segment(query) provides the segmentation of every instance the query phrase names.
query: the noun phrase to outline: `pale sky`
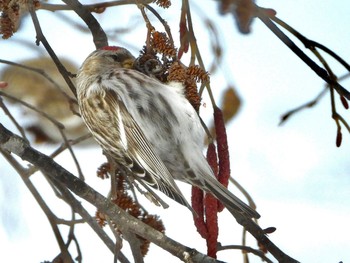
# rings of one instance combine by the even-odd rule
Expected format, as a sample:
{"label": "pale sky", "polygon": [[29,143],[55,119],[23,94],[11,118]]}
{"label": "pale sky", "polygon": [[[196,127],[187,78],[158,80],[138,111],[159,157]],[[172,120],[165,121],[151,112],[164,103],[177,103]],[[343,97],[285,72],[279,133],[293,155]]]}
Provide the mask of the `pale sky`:
{"label": "pale sky", "polygon": [[[235,86],[242,100],[242,107],[238,115],[230,124],[228,128],[232,175],[247,189],[256,202],[261,218],[259,222],[263,228],[274,226],[278,230],[269,236],[275,244],[292,257],[302,262],[350,262],[350,257],[350,174],[349,155],[350,135],[343,126],[343,145],[339,148],[335,147],[336,126],[331,117],[329,93],[314,108],[305,110],[292,117],[283,126],[278,126],[281,114],[314,98],[324,86],[324,82],[285,46],[258,19],[253,22],[251,35],[239,35],[231,16],[219,17],[216,11],[216,2],[207,0],[201,8],[212,19],[217,21],[225,51],[226,68],[211,77],[211,85],[218,99],[226,85],[223,81],[224,74]],[[0,262],[39,262],[51,259],[59,252],[51,229],[46,218],[18,176],[0,156],[0,234]],[[278,16],[307,37],[325,45],[350,62],[349,36],[350,6],[348,1],[285,0],[257,1],[260,6],[276,9]],[[41,24],[48,40],[58,54],[69,58],[79,65],[94,48],[90,36],[71,29],[68,23],[59,23],[52,12],[39,11],[39,18],[48,22]],[[166,226],[166,233],[169,237],[206,253],[205,241],[200,238],[192,223],[191,212],[169,200],[171,207],[165,211],[144,202],[149,211],[160,215]],[[0,40],[0,58],[15,61],[38,56],[15,41],[22,38],[34,44],[35,36],[31,23],[26,23],[10,41]],[[112,262],[112,255],[87,227],[77,226],[76,233],[80,240],[85,262]],[[95,170],[104,160],[99,149],[77,150],[77,155],[82,163],[89,161],[83,168],[87,183],[95,187],[103,194],[107,194],[109,183],[95,178]],[[229,213],[225,211],[220,214],[220,231],[219,241],[224,245],[239,244],[241,237],[241,229]],[[105,17],[96,15],[104,29],[110,29],[116,26],[127,27],[132,24],[129,11],[135,11],[133,15],[141,19],[136,7],[128,6],[120,16]],[[146,30],[141,24],[136,31],[116,41],[110,38],[110,44],[121,45],[132,43],[134,55],[143,44]],[[37,173],[33,180],[55,211],[64,211],[69,216],[69,210],[54,197],[48,186]],[[176,263],[178,259],[152,245],[145,262],[159,262]],[[202,47],[204,60],[209,64],[212,57],[204,51],[208,49],[208,34],[204,30],[196,33],[198,44]],[[172,33],[176,40],[179,7],[174,3],[169,14],[163,14],[173,28]],[[237,251],[218,252],[218,259],[229,262],[241,262],[241,253]],[[76,174],[73,164],[65,154],[55,160]],[[345,69],[331,59],[326,57],[335,73],[340,76],[346,73]],[[8,126],[10,120],[0,111],[0,122]],[[349,112],[343,111],[339,102],[338,109],[345,119],[349,120]],[[40,150],[50,154],[54,148],[38,146]],[[190,199],[189,186],[180,185]],[[250,255],[251,262],[262,262],[259,258]],[[249,245],[256,248],[256,242],[251,238]],[[204,108],[203,112],[208,120],[211,116]],[[230,185],[231,190],[239,196],[238,190]],[[349,80],[342,85],[350,90]],[[201,21],[194,17],[194,22],[200,26]],[[92,214],[95,209],[88,205]]]}

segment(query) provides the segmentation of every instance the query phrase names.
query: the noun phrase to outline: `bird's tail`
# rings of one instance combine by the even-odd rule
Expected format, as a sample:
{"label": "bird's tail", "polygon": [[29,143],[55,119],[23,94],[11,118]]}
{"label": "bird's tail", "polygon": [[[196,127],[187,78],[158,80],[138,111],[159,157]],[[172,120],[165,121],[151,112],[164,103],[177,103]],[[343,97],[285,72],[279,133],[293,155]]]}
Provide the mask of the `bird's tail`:
{"label": "bird's tail", "polygon": [[212,176],[205,175],[205,182],[203,186],[199,185],[197,186],[199,187],[203,190],[214,195],[220,202],[222,202],[225,207],[230,211],[235,210],[233,211],[239,212],[249,217],[250,218],[256,218],[256,219],[260,218],[260,216],[258,212],[250,207],[242,201],[232,193],[225,187],[215,178]]}

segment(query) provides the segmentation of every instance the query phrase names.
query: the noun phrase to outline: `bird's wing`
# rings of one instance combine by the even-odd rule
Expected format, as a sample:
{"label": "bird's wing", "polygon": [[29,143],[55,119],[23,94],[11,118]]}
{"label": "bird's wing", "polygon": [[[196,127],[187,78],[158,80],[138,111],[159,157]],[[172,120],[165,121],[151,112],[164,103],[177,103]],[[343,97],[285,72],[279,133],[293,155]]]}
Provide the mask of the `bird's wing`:
{"label": "bird's wing", "polygon": [[[188,207],[192,210],[191,206],[190,206],[174,181],[172,176],[158,155],[153,150],[151,145],[148,141],[140,127],[128,111],[125,105],[116,92],[110,89],[106,89],[104,99],[105,105],[108,105],[108,110],[104,113],[115,117],[111,119],[113,127],[118,129],[119,131],[120,140],[127,155],[128,168],[135,174],[137,179],[142,181],[147,184],[158,189],[171,198]],[[107,109],[102,109],[103,111]]]}

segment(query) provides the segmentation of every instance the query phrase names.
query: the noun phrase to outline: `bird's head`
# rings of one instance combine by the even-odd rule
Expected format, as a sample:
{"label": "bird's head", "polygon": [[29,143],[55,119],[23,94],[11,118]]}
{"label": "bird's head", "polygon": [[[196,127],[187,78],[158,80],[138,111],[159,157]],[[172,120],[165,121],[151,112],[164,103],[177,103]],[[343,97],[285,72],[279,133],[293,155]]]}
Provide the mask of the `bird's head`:
{"label": "bird's head", "polygon": [[90,54],[84,62],[81,69],[87,73],[92,75],[95,74],[99,74],[106,71],[107,69],[116,68],[132,68],[135,58],[127,49],[121,47],[113,46],[106,46],[95,51]]}

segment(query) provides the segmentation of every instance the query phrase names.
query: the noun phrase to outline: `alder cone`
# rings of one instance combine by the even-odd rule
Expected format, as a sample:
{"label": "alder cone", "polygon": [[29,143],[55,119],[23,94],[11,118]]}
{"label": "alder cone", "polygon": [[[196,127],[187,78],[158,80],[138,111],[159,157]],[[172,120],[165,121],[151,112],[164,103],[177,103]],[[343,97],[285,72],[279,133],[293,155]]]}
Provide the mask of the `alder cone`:
{"label": "alder cone", "polygon": [[178,202],[192,209],[176,184],[174,178],[198,187],[204,191],[213,195],[233,214],[238,212],[248,217],[260,218],[259,214],[226,189],[215,177],[212,170],[202,152],[205,133],[196,111],[186,98],[183,84],[174,82],[166,84],[131,68],[135,59],[129,51],[120,47],[105,47],[91,53],[80,68],[77,77],[77,90],[79,107],[84,121],[96,140],[102,147],[107,155],[138,182],[148,190],[153,201],[160,202],[159,197],[150,189],[152,187],[161,191]]}

